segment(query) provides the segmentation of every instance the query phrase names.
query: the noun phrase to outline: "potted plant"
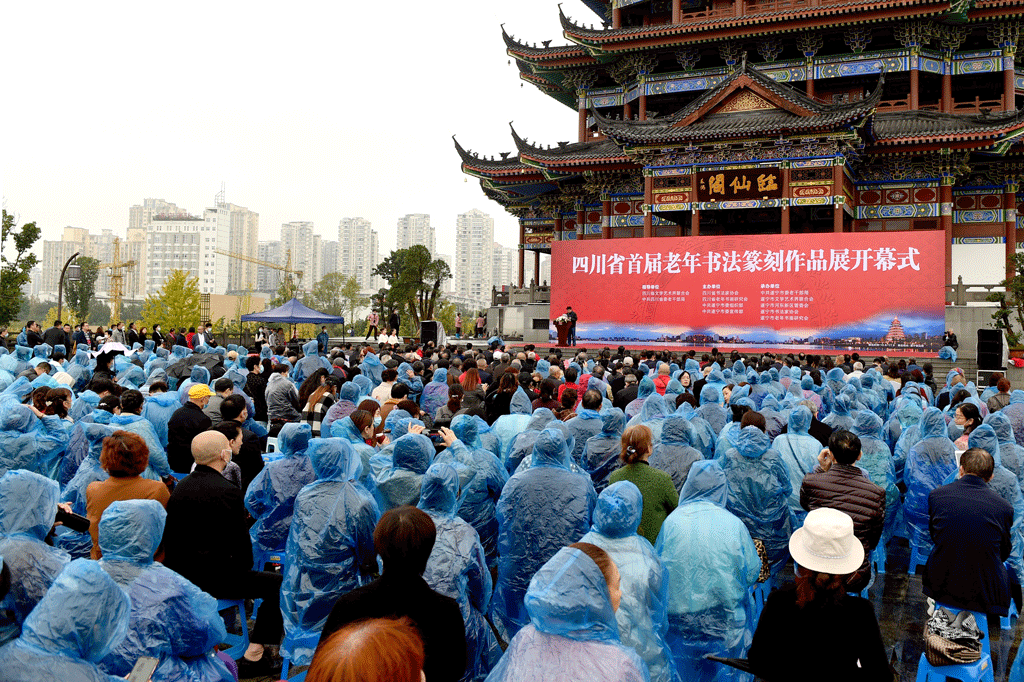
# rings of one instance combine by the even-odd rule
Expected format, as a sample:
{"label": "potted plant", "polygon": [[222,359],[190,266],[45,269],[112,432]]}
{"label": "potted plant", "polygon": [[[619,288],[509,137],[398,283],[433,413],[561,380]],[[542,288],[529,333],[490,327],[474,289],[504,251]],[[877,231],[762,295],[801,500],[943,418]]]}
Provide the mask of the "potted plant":
{"label": "potted plant", "polygon": [[990,293],[986,300],[1000,304],[998,310],[992,314],[995,327],[1004,331],[1009,348],[1009,357],[1014,358],[1024,357],[1024,346],[1022,346],[1022,334],[1024,334],[1024,253],[1015,253],[1008,258],[1008,264],[1013,266],[1013,274],[1000,282],[1000,286],[1004,287],[1005,291]]}

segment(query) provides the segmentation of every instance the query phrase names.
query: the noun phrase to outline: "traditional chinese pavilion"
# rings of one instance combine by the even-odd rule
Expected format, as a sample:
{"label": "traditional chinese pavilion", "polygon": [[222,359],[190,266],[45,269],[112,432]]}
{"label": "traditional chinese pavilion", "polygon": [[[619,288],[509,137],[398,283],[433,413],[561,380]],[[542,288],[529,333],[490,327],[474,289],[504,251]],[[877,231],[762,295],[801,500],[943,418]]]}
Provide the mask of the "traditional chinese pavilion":
{"label": "traditional chinese pavilion", "polygon": [[1016,107],[1024,92],[1024,65],[1018,71],[1015,60],[1024,2],[1019,0],[583,0],[597,20],[560,17],[567,45],[529,44],[502,31],[508,54],[515,59],[522,79],[578,112],[577,141],[529,142],[524,131],[511,130],[516,152],[485,157],[456,145],[465,172],[480,179],[485,194],[520,219],[520,287],[525,251],[550,252],[551,242],[568,239],[862,231],[945,230],[947,283],[953,281],[953,261],[969,264],[973,254],[994,254],[976,246],[1004,244],[1008,256],[1024,235],[1018,231],[1018,179],[1024,171],[1024,115]]}

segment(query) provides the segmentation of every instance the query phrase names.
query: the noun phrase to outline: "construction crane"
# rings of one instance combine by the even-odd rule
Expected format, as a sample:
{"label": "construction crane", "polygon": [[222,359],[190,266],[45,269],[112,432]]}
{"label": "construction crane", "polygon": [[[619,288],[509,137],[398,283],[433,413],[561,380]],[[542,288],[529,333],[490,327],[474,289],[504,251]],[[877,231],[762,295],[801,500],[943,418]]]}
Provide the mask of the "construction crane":
{"label": "construction crane", "polygon": [[122,301],[124,294],[124,282],[125,272],[136,266],[136,261],[132,260],[126,261],[121,261],[121,243],[119,237],[115,237],[113,245],[113,258],[112,262],[98,264],[98,269],[109,269],[109,295],[111,306],[111,323],[120,321]]}
{"label": "construction crane", "polygon": [[247,262],[284,272],[287,275],[295,275],[298,281],[297,285],[300,290],[302,287],[302,279],[304,271],[291,269],[291,251],[287,249],[286,256],[286,261],[285,265],[264,261],[244,254],[220,249],[215,249],[216,253]]}

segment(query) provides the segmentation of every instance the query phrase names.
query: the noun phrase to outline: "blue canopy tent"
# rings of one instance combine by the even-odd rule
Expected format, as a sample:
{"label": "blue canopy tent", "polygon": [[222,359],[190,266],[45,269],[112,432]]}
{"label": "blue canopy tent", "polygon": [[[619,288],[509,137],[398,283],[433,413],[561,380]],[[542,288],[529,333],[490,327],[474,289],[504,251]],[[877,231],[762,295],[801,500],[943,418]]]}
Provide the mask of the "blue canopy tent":
{"label": "blue canopy tent", "polygon": [[344,325],[345,321],[344,316],[334,316],[313,310],[303,304],[297,298],[293,298],[281,306],[267,311],[243,315],[242,322],[269,322],[286,323],[290,325],[301,324],[312,324],[316,325],[335,324]]}

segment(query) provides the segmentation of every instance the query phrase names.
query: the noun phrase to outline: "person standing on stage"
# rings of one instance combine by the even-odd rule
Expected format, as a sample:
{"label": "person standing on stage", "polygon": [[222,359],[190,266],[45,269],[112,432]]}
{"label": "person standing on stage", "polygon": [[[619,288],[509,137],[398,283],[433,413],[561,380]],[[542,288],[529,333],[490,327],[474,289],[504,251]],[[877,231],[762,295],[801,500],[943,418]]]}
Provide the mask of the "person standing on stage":
{"label": "person standing on stage", "polygon": [[576,327],[578,316],[571,306],[567,306],[566,311],[566,317],[570,320],[570,325],[568,333],[567,342],[569,346],[577,346],[576,337]]}

